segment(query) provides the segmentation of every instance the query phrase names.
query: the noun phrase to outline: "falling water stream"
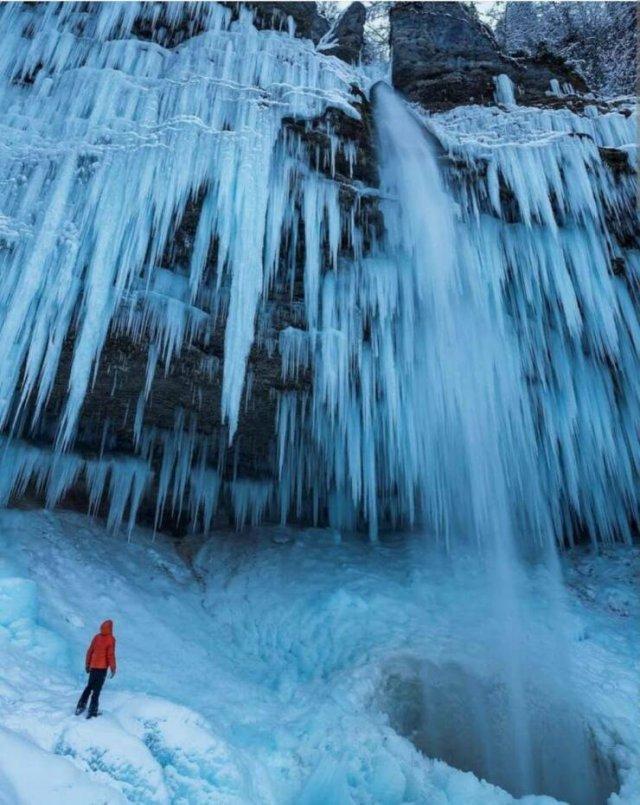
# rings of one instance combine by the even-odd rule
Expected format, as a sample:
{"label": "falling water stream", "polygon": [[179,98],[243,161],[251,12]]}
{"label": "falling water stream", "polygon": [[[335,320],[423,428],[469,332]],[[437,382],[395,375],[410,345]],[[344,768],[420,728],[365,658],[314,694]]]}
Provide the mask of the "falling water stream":
{"label": "falling water stream", "polygon": [[[516,340],[493,288],[484,276],[469,276],[454,204],[442,180],[434,137],[391,89],[379,83],[374,90],[382,184],[388,199],[384,216],[390,247],[406,271],[412,272],[420,304],[416,331],[419,381],[425,386],[419,412],[424,443],[423,497],[433,533],[447,549],[455,573],[476,556],[485,593],[475,592],[466,623],[452,620],[451,631],[463,630],[480,640],[490,678],[483,680],[455,668],[425,670],[422,745],[426,752],[473,771],[515,794],[546,793],[577,803],[596,803],[603,800],[592,766],[587,737],[572,690],[570,662],[562,646],[565,624],[561,583],[553,535],[547,524],[537,470],[533,419]],[[531,602],[526,589],[529,574],[546,573],[547,634],[533,634]],[[526,507],[518,497],[526,489]]]}

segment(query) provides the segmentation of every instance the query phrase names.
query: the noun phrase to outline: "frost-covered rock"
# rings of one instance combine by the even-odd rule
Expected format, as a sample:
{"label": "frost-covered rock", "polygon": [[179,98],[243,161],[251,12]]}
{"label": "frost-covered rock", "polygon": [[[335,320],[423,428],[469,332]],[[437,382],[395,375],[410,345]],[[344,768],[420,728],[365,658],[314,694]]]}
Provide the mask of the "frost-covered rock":
{"label": "frost-covered rock", "polygon": [[366,18],[366,10],[362,2],[353,2],[348,7],[336,20],[318,44],[318,50],[341,59],[349,63],[357,63],[360,59],[362,49],[364,41],[364,26]]}
{"label": "frost-covered rock", "polygon": [[444,110],[469,103],[492,104],[494,96],[494,77],[501,74],[507,75],[516,84],[518,101],[529,104],[545,102],[553,80],[571,84],[575,90],[586,90],[585,82],[559,58],[540,52],[536,57],[519,61],[502,52],[490,29],[480,21],[475,9],[462,2],[394,3],[390,12],[393,84],[409,98],[432,110]]}

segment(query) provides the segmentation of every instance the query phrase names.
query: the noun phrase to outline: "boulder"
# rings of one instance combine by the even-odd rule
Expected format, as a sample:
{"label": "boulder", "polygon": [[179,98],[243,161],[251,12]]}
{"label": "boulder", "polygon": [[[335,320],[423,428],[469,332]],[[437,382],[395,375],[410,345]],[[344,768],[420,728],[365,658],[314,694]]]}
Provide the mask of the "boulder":
{"label": "boulder", "polygon": [[354,64],[359,62],[361,55],[364,39],[364,26],[366,18],[366,10],[362,2],[354,2],[340,15],[318,45],[318,49],[327,54],[335,56],[348,63]]}

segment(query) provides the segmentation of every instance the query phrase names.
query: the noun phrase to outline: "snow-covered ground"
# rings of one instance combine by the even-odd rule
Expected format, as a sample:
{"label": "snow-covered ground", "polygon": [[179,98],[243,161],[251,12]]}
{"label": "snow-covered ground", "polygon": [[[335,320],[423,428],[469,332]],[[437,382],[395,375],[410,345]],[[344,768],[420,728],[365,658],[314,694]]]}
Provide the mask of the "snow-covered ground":
{"label": "snow-covered ground", "polygon": [[[433,560],[417,539],[386,538],[376,545],[338,539],[331,531],[262,529],[241,534],[221,533],[204,542],[193,539],[178,550],[167,538],[136,530],[131,540],[111,534],[90,519],[70,513],[16,510],[0,512],[0,803],[300,803],[505,803],[513,800],[506,792],[418,751],[417,703],[426,678],[438,679],[452,668],[482,674],[473,635],[464,630],[465,614],[479,606],[472,569],[464,575]],[[586,721],[603,765],[615,764],[622,788],[611,803],[640,802],[640,643],[639,548],[617,548],[601,552],[575,551],[565,562],[571,614],[570,644]],[[90,721],[72,715],[83,681],[84,649],[101,621],[114,619],[119,670],[104,686],[101,719]],[[539,602],[532,634],[542,634],[545,623],[544,577],[530,582],[531,599]],[[547,797],[526,797],[525,802],[552,802]],[[462,625],[454,634],[451,629],[452,618]]]}

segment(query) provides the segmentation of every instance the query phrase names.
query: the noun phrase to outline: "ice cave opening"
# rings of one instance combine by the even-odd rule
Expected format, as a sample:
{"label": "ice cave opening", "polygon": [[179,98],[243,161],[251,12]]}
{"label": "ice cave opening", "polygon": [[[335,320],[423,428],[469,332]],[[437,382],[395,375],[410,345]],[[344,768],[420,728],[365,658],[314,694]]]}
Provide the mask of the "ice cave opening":
{"label": "ice cave opening", "polygon": [[551,796],[561,801],[583,805],[603,805],[619,787],[615,764],[599,747],[582,713],[542,683],[529,678],[526,692],[533,739],[529,780],[524,784],[517,772],[521,760],[517,755],[517,742],[512,739],[520,725],[515,722],[505,686],[498,676],[484,677],[456,662],[444,661],[440,663],[404,657],[390,665],[380,692],[380,705],[397,733],[409,739],[426,757],[442,760],[461,771],[469,771],[518,797],[535,794]]}

